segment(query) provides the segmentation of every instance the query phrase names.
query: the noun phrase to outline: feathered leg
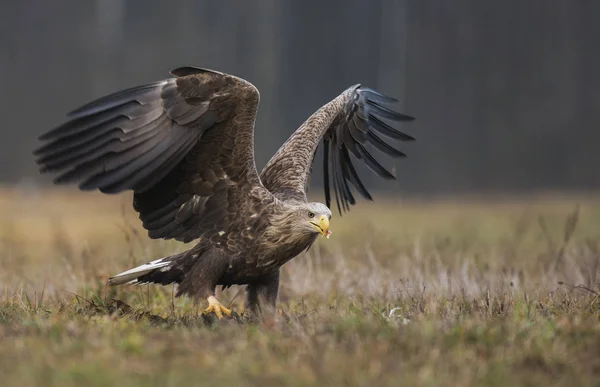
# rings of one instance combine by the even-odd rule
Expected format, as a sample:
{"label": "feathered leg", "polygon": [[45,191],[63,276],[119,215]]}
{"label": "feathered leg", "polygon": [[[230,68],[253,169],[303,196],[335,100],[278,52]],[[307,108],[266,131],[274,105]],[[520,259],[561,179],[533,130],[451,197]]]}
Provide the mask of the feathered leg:
{"label": "feathered leg", "polygon": [[246,308],[250,313],[252,315],[258,317],[267,317],[275,315],[279,285],[279,269],[277,271],[264,277],[259,280],[252,283],[247,286],[247,297]]}
{"label": "feathered leg", "polygon": [[208,300],[208,307],[203,311],[203,315],[207,315],[214,313],[220,320],[224,316],[231,317],[232,311],[224,306],[216,299],[215,294],[216,286],[219,280],[223,275],[229,263],[218,251],[212,250],[207,250],[193,265],[190,271],[186,272],[179,286],[177,296],[184,294],[188,294],[197,300],[204,299]]}

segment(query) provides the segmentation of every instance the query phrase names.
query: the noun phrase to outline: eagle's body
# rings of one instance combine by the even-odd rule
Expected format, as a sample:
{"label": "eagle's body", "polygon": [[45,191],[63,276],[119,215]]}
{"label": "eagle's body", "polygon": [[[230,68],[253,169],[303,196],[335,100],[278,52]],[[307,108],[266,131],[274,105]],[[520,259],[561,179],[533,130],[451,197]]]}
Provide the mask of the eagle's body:
{"label": "eagle's body", "polygon": [[[405,142],[413,138],[392,128],[380,118],[406,122],[413,118],[392,111],[386,106],[395,100],[358,85],[351,87],[313,114],[286,142],[272,158],[259,176],[255,166],[253,137],[259,94],[253,85],[240,78],[214,71],[190,67],[172,70],[173,78],[122,91],[94,101],[69,114],[70,120],[39,138],[50,141],[36,152],[42,172],[60,172],[56,184],[79,183],[80,189],[113,193],[134,190],[134,207],[151,238],[175,239],[186,242],[198,239],[198,244],[189,251],[154,261],[114,276],[109,280],[109,284],[140,283],[179,284],[178,293],[209,300],[209,310],[220,314],[230,312],[214,299],[215,286],[248,285],[248,307],[257,312],[260,298],[264,297],[268,306],[275,307],[281,266],[311,246],[319,234],[329,235],[330,205],[329,180],[331,175],[339,211],[347,210],[354,201],[349,182],[366,198],[372,199],[355,171],[350,156],[363,160],[368,167],[384,178],[394,178],[367,151],[363,144],[368,143],[389,155],[399,157],[405,155],[384,142],[376,133]],[[308,202],[306,196],[314,154],[321,140],[324,145],[325,204]]]}

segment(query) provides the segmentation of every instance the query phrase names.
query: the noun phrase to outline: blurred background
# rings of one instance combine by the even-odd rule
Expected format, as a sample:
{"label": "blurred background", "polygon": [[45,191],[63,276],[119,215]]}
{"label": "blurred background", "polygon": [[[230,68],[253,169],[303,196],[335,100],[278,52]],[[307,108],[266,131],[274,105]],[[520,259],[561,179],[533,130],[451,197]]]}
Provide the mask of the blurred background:
{"label": "blurred background", "polygon": [[[600,379],[600,108],[600,0],[0,0],[0,374],[6,386],[193,386],[408,385],[491,386],[596,385]],[[418,141],[395,145],[409,156],[401,160],[379,159],[399,177],[397,183],[382,180],[355,163],[376,201],[359,203],[343,220],[332,219],[333,234],[282,267],[279,294],[279,323],[260,327],[229,324],[204,330],[199,305],[189,298],[173,298],[174,286],[107,287],[106,279],[132,267],[191,248],[191,244],[149,239],[131,204],[132,192],[115,196],[80,192],[74,187],[51,190],[51,176],[39,176],[31,151],[39,146],[37,136],[63,122],[66,113],[91,100],[119,90],[169,77],[169,70],[186,64],[206,67],[241,76],[259,87],[261,99],[256,132],[257,165],[260,169],[284,141],[311,114],[351,85],[360,83],[400,99],[398,110],[418,119],[398,127]],[[245,300],[242,286],[216,292],[219,300],[239,313]],[[321,166],[315,167],[311,195],[323,201]]]}
{"label": "blurred background", "polygon": [[[220,1],[98,0],[94,1],[62,0],[5,0],[0,3],[0,117],[0,183],[49,184],[50,178],[39,176],[30,152],[37,146],[36,136],[62,122],[66,112],[92,99],[117,90],[167,77],[169,69],[190,64],[219,70],[247,78],[262,91],[256,136],[257,164],[261,168],[286,138],[315,110],[352,84],[361,83],[398,98],[403,112],[416,116],[418,120],[400,128],[419,140],[401,147],[410,158],[386,164],[394,167],[400,180],[392,185],[364,173],[368,186],[394,194],[421,195],[479,194],[553,191],[589,191],[599,187],[600,141],[600,116],[596,107],[600,101],[600,22],[600,1],[501,0],[340,0],[332,1],[302,0]],[[321,183],[320,168],[315,168],[314,187]]]}

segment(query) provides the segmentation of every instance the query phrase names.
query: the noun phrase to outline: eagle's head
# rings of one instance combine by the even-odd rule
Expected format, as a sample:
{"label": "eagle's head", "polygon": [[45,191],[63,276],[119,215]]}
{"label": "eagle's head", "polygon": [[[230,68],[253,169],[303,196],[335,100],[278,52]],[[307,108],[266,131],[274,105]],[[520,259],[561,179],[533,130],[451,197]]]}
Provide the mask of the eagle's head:
{"label": "eagle's head", "polygon": [[295,216],[296,228],[311,234],[317,233],[328,238],[331,233],[329,227],[332,214],[329,208],[324,203],[312,202],[304,205],[297,209]]}
{"label": "eagle's head", "polygon": [[324,204],[315,202],[310,203],[302,202],[287,202],[284,211],[277,212],[271,215],[270,224],[267,228],[264,235],[266,241],[271,243],[275,247],[282,245],[304,243],[308,241],[312,242],[319,234],[323,236],[328,237],[331,233],[329,226],[330,219],[332,214],[328,207]]}

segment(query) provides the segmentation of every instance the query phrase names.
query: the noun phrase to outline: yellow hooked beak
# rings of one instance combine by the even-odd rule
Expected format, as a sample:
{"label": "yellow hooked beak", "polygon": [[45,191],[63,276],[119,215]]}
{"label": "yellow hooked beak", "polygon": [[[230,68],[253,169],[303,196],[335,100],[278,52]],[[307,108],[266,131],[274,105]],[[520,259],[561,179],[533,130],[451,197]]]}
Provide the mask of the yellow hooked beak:
{"label": "yellow hooked beak", "polygon": [[310,222],[317,230],[321,235],[328,238],[331,233],[330,229],[329,231],[329,226],[330,226],[328,217],[325,215],[321,215],[318,222]]}

